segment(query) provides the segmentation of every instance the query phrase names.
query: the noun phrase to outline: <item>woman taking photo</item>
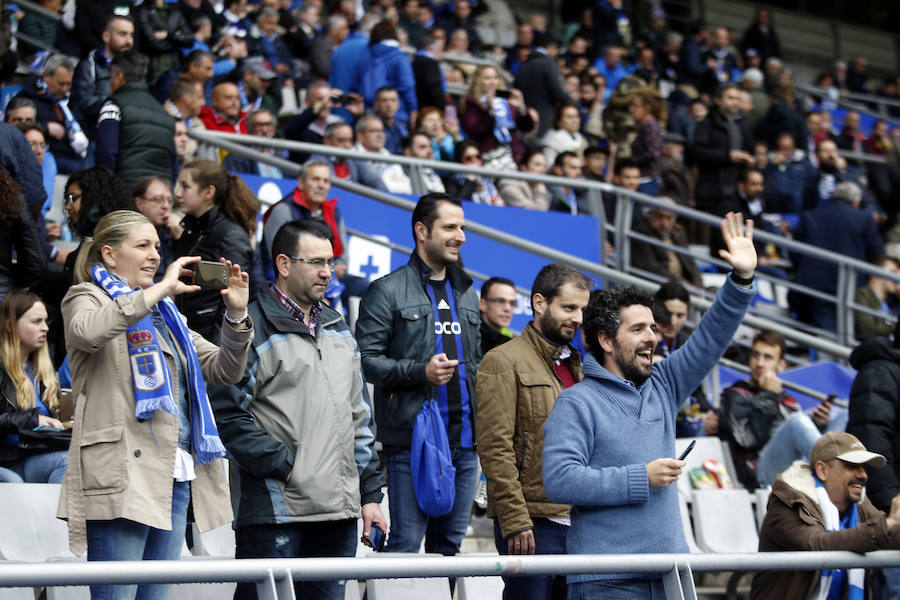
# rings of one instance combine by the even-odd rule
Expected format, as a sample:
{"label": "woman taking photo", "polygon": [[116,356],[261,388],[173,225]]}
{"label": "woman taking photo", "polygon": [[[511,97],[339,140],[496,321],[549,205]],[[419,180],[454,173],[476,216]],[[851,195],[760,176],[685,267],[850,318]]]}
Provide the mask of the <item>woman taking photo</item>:
{"label": "woman taking photo", "polygon": [[[250,238],[256,230],[258,213],[260,208],[259,200],[238,176],[230,175],[220,164],[207,160],[195,160],[184,167],[178,177],[175,196],[185,214],[182,234],[174,243],[175,257],[200,256],[202,260],[218,262],[222,257],[239,266],[246,273],[251,273],[254,253]],[[217,341],[225,305],[215,289],[179,298],[179,308],[187,317],[189,327],[211,341]]]}
{"label": "woman taking photo", "polygon": [[461,102],[460,111],[460,122],[466,135],[477,143],[486,165],[490,167],[515,169],[516,161],[520,159],[525,147],[519,138],[519,132],[527,132],[534,128],[535,124],[524,103],[522,94],[519,90],[513,89],[507,92],[497,69],[491,66],[482,66],[475,73],[468,93]]}
{"label": "woman taking photo", "polygon": [[[253,331],[247,313],[249,279],[239,266],[223,260],[228,267],[228,287],[219,292],[226,307],[220,348],[188,329],[169,296],[200,290],[179,280],[200,257],[177,257],[158,284],[152,282],[159,260],[157,230],[145,216],[133,211],[114,211],[99,221],[92,238],[85,241],[75,271],[80,282],[69,290],[62,305],[75,403],[75,421],[58,516],[68,520],[70,549],[79,556],[87,548],[88,560],[178,559],[183,542],[189,503],[197,526],[205,531],[233,520],[223,462],[224,451],[206,394],[206,383],[233,384],[242,376]],[[91,598],[164,598],[168,586],[144,584],[137,586],[91,586]]]}
{"label": "woman taking photo", "polygon": [[47,310],[37,295],[27,291],[12,291],[0,301],[0,392],[3,396],[0,411],[0,467],[14,472],[25,483],[61,483],[66,469],[67,451],[60,448],[58,442],[43,441],[33,429],[44,426],[62,430],[62,425],[56,417],[58,413],[59,384],[47,348]]}

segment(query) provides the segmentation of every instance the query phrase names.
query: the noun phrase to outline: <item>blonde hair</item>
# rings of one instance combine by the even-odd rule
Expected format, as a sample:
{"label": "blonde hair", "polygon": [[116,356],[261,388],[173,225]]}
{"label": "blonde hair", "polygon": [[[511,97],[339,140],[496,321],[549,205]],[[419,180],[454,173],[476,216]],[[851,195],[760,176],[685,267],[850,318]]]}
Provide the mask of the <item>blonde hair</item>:
{"label": "blonde hair", "polygon": [[97,263],[105,265],[101,253],[102,247],[107,245],[113,248],[119,248],[127,237],[135,227],[145,224],[152,224],[147,217],[138,212],[130,210],[118,210],[110,213],[101,218],[94,230],[94,235],[85,239],[79,251],[74,270],[77,280],[83,282],[92,280],[91,273],[92,266]]}
{"label": "blonde hair", "polygon": [[[507,90],[506,86],[500,71],[495,67],[491,65],[481,65],[475,72],[472,78],[467,96],[462,99],[460,107],[464,109],[469,98],[473,99],[476,103],[481,104],[481,97],[483,93],[481,85],[481,78],[484,72],[488,69],[494,70],[498,78],[497,90]],[[483,107],[490,111],[492,107]]]}
{"label": "blonde hair", "polygon": [[19,290],[11,292],[0,301],[0,362],[12,381],[16,392],[16,401],[20,410],[30,410],[36,406],[35,388],[26,374],[23,364],[27,362],[38,384],[43,386],[41,398],[46,407],[52,411],[58,406],[59,384],[46,344],[34,351],[27,357],[22,357],[20,339],[18,333],[18,322],[28,310],[38,303],[44,304],[38,295],[28,291]]}

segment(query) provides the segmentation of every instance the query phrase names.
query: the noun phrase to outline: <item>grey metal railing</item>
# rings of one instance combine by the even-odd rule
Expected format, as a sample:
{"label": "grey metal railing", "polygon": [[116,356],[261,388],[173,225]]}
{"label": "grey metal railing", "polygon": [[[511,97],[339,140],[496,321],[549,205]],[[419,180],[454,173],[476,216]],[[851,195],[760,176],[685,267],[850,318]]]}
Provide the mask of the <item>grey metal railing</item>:
{"label": "grey metal railing", "polygon": [[[900,106],[900,102],[891,101],[890,99],[881,99],[884,105],[877,110],[873,110],[869,104],[878,102],[879,97],[860,94],[854,94],[846,92],[841,92],[837,99],[832,98],[827,89],[811,85],[795,82],[794,87],[803,92],[824,99],[828,99],[834,102],[839,106],[873,116],[883,120],[895,126],[900,126],[900,120],[890,116],[885,109],[885,105],[895,105]],[[861,102],[856,100],[861,98],[867,98]]]}
{"label": "grey metal railing", "polygon": [[[296,174],[302,167],[290,161],[262,153],[250,146],[261,146],[405,165],[411,169],[414,180],[419,179],[418,168],[429,168],[449,172],[470,173],[499,178],[503,177],[566,186],[590,192],[604,191],[615,196],[617,205],[616,222],[613,230],[617,240],[629,240],[636,235],[631,230],[631,216],[635,204],[661,208],[709,226],[719,227],[720,218],[683,206],[669,204],[656,198],[601,182],[480,167],[472,167],[455,163],[379,154],[280,139],[216,132],[191,130],[189,134],[198,140],[219,146],[228,151],[281,168],[285,173]],[[754,327],[775,329],[797,343],[814,348],[840,359],[849,357],[851,337],[848,322],[852,315],[844,301],[855,289],[856,273],[874,274],[893,281],[900,281],[900,276],[861,261],[764,231],[756,231],[755,237],[793,252],[816,257],[838,264],[838,293],[831,295],[761,273],[756,276],[836,304],[839,322],[838,336],[817,331],[813,336],[754,314],[748,315],[744,322]],[[565,262],[585,271],[619,283],[655,289],[657,285],[630,274],[631,266],[627,261],[628,252],[622,252],[614,269],[520,239],[502,232],[473,223],[468,226],[474,233],[552,260]],[[332,185],[411,211],[412,202],[355,183],[334,179]],[[709,306],[709,300],[700,298],[696,303],[702,310]],[[692,254],[696,258],[714,263],[719,259]],[[601,231],[601,248],[605,239]]]}

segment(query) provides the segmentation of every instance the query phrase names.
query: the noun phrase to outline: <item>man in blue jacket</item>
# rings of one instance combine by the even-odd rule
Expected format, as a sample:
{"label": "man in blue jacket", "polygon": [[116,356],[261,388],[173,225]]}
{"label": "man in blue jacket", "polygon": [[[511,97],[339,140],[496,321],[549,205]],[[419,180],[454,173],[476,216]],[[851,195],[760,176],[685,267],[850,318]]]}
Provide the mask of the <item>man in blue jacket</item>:
{"label": "man in blue jacket", "polygon": [[[674,458],[675,416],[686,397],[690,395],[724,352],[756,292],[752,281],[758,258],[752,242],[752,220],[743,225],[740,214],[728,213],[720,227],[727,246],[719,255],[734,268],[714,303],[686,343],[665,360],[653,366],[652,356],[657,342],[650,293],[633,287],[606,289],[590,302],[584,316],[585,341],[589,351],[584,360],[584,380],[560,393],[544,428],[543,481],[549,501],[573,505],[567,549],[570,554],[688,553],[680,518],[676,482],[685,463]],[[612,590],[618,591],[616,598],[664,598],[662,580],[655,574],[608,573],[567,576],[570,597],[588,599],[607,598]]]}

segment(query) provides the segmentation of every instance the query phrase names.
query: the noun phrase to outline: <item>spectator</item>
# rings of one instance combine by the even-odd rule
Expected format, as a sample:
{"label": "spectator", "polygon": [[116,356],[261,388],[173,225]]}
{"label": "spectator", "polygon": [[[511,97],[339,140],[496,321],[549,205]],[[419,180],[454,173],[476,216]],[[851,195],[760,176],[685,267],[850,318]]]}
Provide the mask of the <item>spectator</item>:
{"label": "spectator", "polygon": [[825,139],[816,146],[815,157],[818,168],[806,182],[804,190],[804,208],[808,210],[825,205],[831,201],[837,186],[844,182],[852,183],[862,190],[856,169],[848,166],[846,159],[839,155],[837,145],[829,139]]}
{"label": "spectator", "polygon": [[769,110],[770,104],[768,95],[763,88],[764,77],[761,71],[756,68],[748,68],[744,72],[739,84],[741,89],[749,94],[752,109],[744,112],[749,119],[752,127],[756,127],[759,122],[765,117]]}
{"label": "spectator", "polygon": [[[417,48],[422,46],[422,39],[426,34],[426,27],[419,20],[420,11],[427,11],[430,15],[431,11],[427,3],[423,0],[404,0],[400,5],[400,11],[398,24],[401,29],[406,32],[409,45]],[[432,22],[429,27],[433,25],[433,18],[429,15],[429,18]],[[446,36],[441,29],[441,33],[445,39]]]}
{"label": "spectator", "polygon": [[[57,21],[38,12],[27,11],[18,22],[17,32],[35,39],[50,47],[55,47],[57,31]],[[43,49],[41,46],[35,46],[18,36],[18,51],[24,58]],[[62,0],[39,0],[38,5],[54,14],[62,13]]]}
{"label": "spectator", "polygon": [[603,101],[608,102],[613,91],[617,88],[620,81],[630,74],[630,70],[622,64],[622,58],[625,53],[624,49],[616,46],[607,46],[603,52],[603,56],[595,61],[594,66],[598,73],[603,76],[606,83]]}
{"label": "spectator", "polygon": [[889,128],[887,122],[881,119],[877,119],[873,125],[870,137],[865,140],[864,145],[864,152],[880,156],[886,156],[891,149],[893,144],[890,138]]}
{"label": "spectator", "polygon": [[[391,153],[384,147],[385,139],[385,130],[381,119],[375,115],[365,115],[358,119],[355,127],[357,140],[354,149],[365,152],[372,152],[387,155]],[[379,177],[387,190],[392,193],[411,194],[412,190],[411,182],[400,164],[375,161],[371,160],[365,160],[366,166]]]}
{"label": "spectator", "polygon": [[694,144],[691,152],[693,161],[698,169],[698,176],[695,196],[697,209],[711,213],[722,200],[731,198],[736,192],[737,181],[742,168],[751,166],[755,163],[750,151],[752,147],[752,137],[749,126],[739,109],[739,94],[736,86],[729,84],[718,87],[715,105],[706,118],[698,124],[694,134]]}
{"label": "spectator", "polygon": [[764,142],[770,147],[774,147],[778,136],[785,131],[791,133],[794,138],[795,146],[802,146],[808,135],[804,118],[789,105],[785,90],[776,86],[769,91],[769,108],[765,117],[756,124],[755,131],[756,140]]}
{"label": "spectator", "polygon": [[[175,195],[185,216],[182,221],[183,233],[174,243],[174,255],[179,258],[198,256],[203,260],[217,262],[224,257],[245,273],[250,273],[254,252],[250,237],[256,230],[260,202],[239,176],[229,174],[219,165],[209,160],[196,160],[184,166],[178,177]],[[218,340],[223,315],[228,307],[218,290],[205,290],[178,298],[180,309],[187,317],[188,326],[208,340]]]}
{"label": "spectator", "polygon": [[[596,144],[605,139],[603,124],[603,114],[606,104],[603,100],[605,89],[605,79],[598,74],[593,81],[583,81],[580,86],[581,99],[579,104],[582,115],[582,131],[587,135],[589,143]],[[598,84],[598,80],[602,85]]]}
{"label": "spectator", "polygon": [[[222,164],[227,171],[242,173],[277,179],[283,178],[283,173],[281,169],[267,163],[238,155],[230,152],[225,158]],[[276,118],[269,110],[261,109],[249,113],[246,121],[249,135],[270,138],[274,138],[276,131]],[[265,154],[283,159],[286,158],[286,151],[280,151],[273,148],[260,146],[253,149]]]}
{"label": "spectator", "polygon": [[278,74],[270,68],[270,64],[265,62],[261,57],[252,56],[241,61],[240,72],[241,79],[237,83],[241,104],[241,110],[247,113],[264,108],[274,115],[277,111],[276,102],[269,93],[272,85],[278,79]]}
{"label": "spectator", "polygon": [[704,59],[704,54],[707,48],[709,37],[709,31],[707,23],[702,20],[697,20],[690,25],[689,34],[685,39],[681,47],[680,54],[677,62],[678,72],[677,76],[680,83],[687,84],[702,93],[710,93],[716,86],[716,81],[710,61]]}
{"label": "spectator", "polygon": [[536,111],[538,115],[537,129],[535,135],[540,139],[552,125],[557,104],[561,102],[572,102],[563,88],[562,76],[555,60],[548,56],[546,48],[538,45],[531,53],[528,58],[520,67],[513,83],[513,87],[521,92],[526,105]]}
{"label": "spectator", "polygon": [[36,105],[38,122],[44,127],[50,137],[50,149],[55,156],[60,174],[69,174],[84,167],[89,141],[82,128],[69,106],[70,92],[76,62],[70,58],[62,55],[53,55],[45,61],[42,75],[31,75],[25,81],[19,96],[31,99]]}
{"label": "spectator", "polygon": [[[640,185],[640,168],[630,160],[624,160],[615,163],[612,181],[615,185],[636,193]],[[615,222],[617,211],[617,201],[619,194],[608,192],[603,192],[604,214],[608,222]],[[623,201],[628,202],[627,196]]]}
{"label": "spectator", "polygon": [[347,18],[337,13],[328,18],[323,31],[313,41],[309,53],[309,60],[313,76],[328,80],[331,68],[331,55],[346,39],[350,30]]}
{"label": "spectator", "polygon": [[[580,191],[565,184],[547,186],[551,199],[550,210],[568,212],[573,215],[578,214],[581,208],[578,201]],[[559,153],[551,169],[551,174],[564,178],[579,179],[582,175],[582,161],[576,154],[569,152]]]}
{"label": "spectator", "polygon": [[211,83],[214,65],[212,55],[207,51],[197,49],[190,52],[185,58],[181,69],[171,69],[162,74],[156,81],[155,96],[161,103],[170,97],[172,87],[176,79],[184,79],[198,83],[202,86],[204,99],[212,97],[212,87]]}
{"label": "spectator", "polygon": [[170,265],[175,260],[174,249],[174,242],[176,232],[180,237],[181,231],[178,216],[171,211],[173,203],[172,187],[169,181],[157,176],[151,175],[140,180],[134,188],[133,194],[135,209],[146,217],[155,227],[159,241],[158,253],[159,261],[154,279],[155,284],[161,281]]}
{"label": "spectator", "polygon": [[508,90],[508,100],[498,95],[498,90],[505,91],[505,87],[497,69],[491,66],[481,66],[476,72],[467,94],[460,104],[460,119],[463,131],[476,143],[483,154],[485,162],[496,168],[513,167],[524,151],[524,146],[520,138],[521,132],[530,132],[534,127],[534,122],[525,104],[522,93],[517,89]]}
{"label": "spectator", "polygon": [[184,120],[180,119],[176,119],[174,125],[174,134],[173,138],[175,154],[175,162],[174,171],[176,179],[184,165],[193,160],[195,156],[189,153],[190,148],[189,143],[191,139],[188,134],[188,130]]}
{"label": "spectator", "polygon": [[508,328],[518,304],[516,291],[514,282],[504,277],[492,277],[483,283],[480,294],[479,307],[481,315],[480,333],[481,337],[481,349],[483,354],[513,338],[515,334]]}
{"label": "spectator", "polygon": [[220,30],[223,36],[234,36],[243,39],[248,38],[253,25],[249,17],[250,9],[246,0],[224,0],[223,5],[223,10],[219,11],[224,22]]}
{"label": "spectator", "polygon": [[709,47],[706,53],[706,59],[712,69],[714,77],[719,84],[730,83],[736,83],[740,76],[740,70],[738,67],[738,59],[731,50],[729,32],[725,27],[716,27],[713,31]]}
{"label": "spectator", "polygon": [[110,16],[106,21],[102,35],[103,47],[92,49],[86,57],[79,62],[75,70],[71,88],[74,113],[84,125],[86,134],[93,140],[101,108],[111,93],[109,67],[110,63],[116,56],[133,48],[134,44],[134,25],[131,17]]}
{"label": "spectator", "polygon": [[813,176],[815,170],[803,151],[796,149],[793,135],[788,132],[782,132],[777,138],[773,152],[769,154],[768,163],[764,171],[764,175],[770,191],[767,208],[768,212],[798,214],[803,210],[804,187],[809,178]]}
{"label": "spectator", "polygon": [[[340,90],[334,90],[324,81],[315,81],[308,87],[305,100],[306,108],[298,115],[291,118],[285,126],[284,130],[285,138],[297,141],[319,144],[323,144],[323,137],[327,126],[344,120],[332,112],[333,103],[339,102]],[[305,152],[291,152],[290,160],[299,164],[304,163],[310,156]]]}
{"label": "spectator", "polygon": [[[384,448],[387,470],[391,528],[387,552],[418,552],[424,536],[426,552],[457,555],[468,525],[477,479],[477,457],[474,446],[475,393],[474,380],[481,357],[477,295],[468,276],[458,265],[460,248],[465,241],[463,209],[458,202],[445,194],[432,193],[421,196],[413,213],[412,223],[416,246],[408,264],[373,282],[362,301],[356,330],[366,379],[375,385],[376,436]],[[417,504],[410,472],[410,451],[413,423],[425,399],[433,397],[447,417],[447,433],[456,470],[454,503],[450,513],[437,519],[428,517]],[[401,318],[401,311],[411,317],[408,306],[426,307],[415,319]],[[439,324],[441,333],[434,333]]]}
{"label": "spectator", "polygon": [[[602,0],[594,5],[592,17],[593,29],[593,50],[595,54],[599,54],[609,47],[622,47],[630,43],[630,22],[627,14],[623,7],[623,0]],[[628,32],[625,36],[622,32]]]}
{"label": "spectator", "polygon": [[[203,86],[200,82],[186,78],[177,78],[172,86],[170,96],[162,106],[174,118],[183,120],[188,130],[205,130],[206,128],[202,119],[198,118],[205,102],[203,90]],[[192,158],[197,152],[198,143],[190,137],[185,154]]]}
{"label": "spectator", "polygon": [[431,141],[433,160],[454,160],[456,144],[461,141],[462,137],[459,130],[459,123],[445,119],[443,113],[435,107],[425,107],[419,112],[416,124],[416,130],[427,134]]}
{"label": "spectator", "polygon": [[612,166],[609,161],[609,151],[608,147],[598,146],[588,146],[584,151],[583,156],[584,160],[583,171],[583,175],[586,179],[599,182],[610,182],[612,179]]}
{"label": "spectator", "polygon": [[428,32],[422,39],[422,45],[413,59],[412,64],[417,101],[420,110],[430,106],[435,107],[443,112],[446,104],[444,77],[441,71],[439,61],[443,58],[444,48],[444,38]]}
{"label": "spectator", "polygon": [[555,120],[553,129],[549,130],[542,138],[543,150],[548,164],[552,163],[560,152],[569,151],[581,156],[588,143],[580,132],[581,124],[580,113],[576,104],[563,102],[559,106]]}
{"label": "spectator", "polygon": [[662,136],[661,123],[665,123],[665,111],[663,102],[656,91],[644,90],[637,92],[628,107],[629,113],[634,120],[637,127],[636,136],[631,144],[631,160],[639,167],[642,180],[639,190],[644,193],[651,195],[659,194],[660,180],[659,160],[662,153]]}
{"label": "spectator", "polygon": [[[574,268],[560,264],[550,264],[540,270],[532,287],[531,301],[534,318],[519,338],[503,344],[486,354],[479,368],[476,386],[479,402],[477,418],[478,450],[487,480],[489,517],[493,517],[495,546],[500,555],[565,554],[570,506],[552,503],[545,494],[542,478],[543,425],[559,393],[582,380],[582,367],[578,352],[570,345],[582,321],[582,310],[588,305],[590,280]],[[524,598],[561,600],[566,597],[563,576],[550,574],[526,577],[505,577],[503,597],[508,600]]]}
{"label": "spectator", "polygon": [[[381,120],[385,129],[385,146],[391,154],[400,154],[402,150],[402,142],[409,134],[409,122],[398,118],[397,113],[399,109],[399,94],[395,88],[388,86],[382,86],[376,93],[373,109],[375,113]],[[421,118],[425,107],[416,117]]]}
{"label": "spectator", "polygon": [[[543,211],[549,210],[551,201],[549,191],[544,183],[535,181],[525,181],[520,179],[504,178],[497,181],[501,197],[505,205]],[[546,159],[544,153],[533,151],[526,151],[519,165],[519,170],[538,175],[547,175]]]}
{"label": "spectator", "polygon": [[[503,207],[504,203],[496,186],[491,178],[487,176],[468,173],[449,173],[442,178],[447,194],[457,200],[468,200],[478,203]],[[484,166],[482,155],[477,146],[472,140],[464,140],[455,146],[454,161],[470,167],[480,167]]]}
{"label": "spectator", "polygon": [[39,282],[45,274],[47,267],[47,256],[33,218],[18,184],[11,175],[0,169],[0,229],[2,233],[0,245],[0,300],[11,291],[29,287]]}
{"label": "spectator", "polygon": [[[416,132],[403,139],[403,154],[409,157],[429,160],[433,158],[432,153],[432,149],[430,137],[426,134],[421,132]],[[436,192],[442,193],[446,191],[440,176],[430,167],[423,167],[419,166],[418,171],[420,178],[420,184],[427,193]],[[404,170],[408,177],[412,178],[416,175],[408,166],[404,166]]]}
{"label": "spectator", "polygon": [[135,36],[138,49],[150,58],[150,65],[148,71],[148,83],[153,83],[160,74],[180,64],[181,52],[191,48],[194,43],[192,28],[180,9],[162,0],[144,1],[135,8],[134,19]]}
{"label": "spectator", "polygon": [[[652,273],[667,280],[675,279],[698,288],[703,288],[700,272],[691,256],[665,247],[636,239],[631,239],[631,262],[633,267]],[[674,213],[664,208],[647,208],[644,216],[634,226],[634,232],[653,238],[671,246],[688,249],[687,237],[683,229],[676,223],[677,217]],[[673,204],[674,200],[663,196],[657,199]]]}
{"label": "spectator", "polygon": [[246,112],[242,110],[242,105],[238,87],[233,82],[223,82],[216,85],[213,91],[212,106],[202,106],[199,117],[203,122],[206,129],[231,133],[246,133]]}
{"label": "spectator", "polygon": [[[856,289],[853,302],[869,309],[889,314],[893,312],[889,301],[895,299],[900,286],[897,282],[881,277],[875,274],[869,274],[867,278],[867,284]],[[864,341],[874,337],[880,336],[889,337],[895,328],[893,323],[877,316],[854,310],[854,334],[857,339]],[[885,255],[880,255],[873,260],[872,264],[894,274],[900,274],[900,266],[897,261]]]}
{"label": "spectator", "polygon": [[[336,556],[355,557],[357,545],[357,520],[362,517],[364,539],[375,526],[386,532],[387,523],[379,507],[385,482],[374,445],[374,420],[360,365],[359,350],[342,315],[322,302],[334,262],[331,228],[320,220],[292,221],[280,228],[272,246],[277,274],[275,282],[267,286],[249,308],[250,318],[259,327],[255,337],[259,343],[251,350],[241,382],[212,392],[216,418],[230,456],[237,558],[280,558]],[[344,595],[345,580],[333,581],[299,581],[293,585],[298,597],[340,598]],[[237,584],[236,598],[257,598],[256,586],[253,582]]]}
{"label": "spectator", "polygon": [[48,198],[41,208],[41,215],[45,216],[52,206],[57,173],[56,160],[48,150],[47,137],[44,129],[37,122],[31,121],[18,126],[22,132],[41,167],[43,186]]}
{"label": "spectator", "polygon": [[[199,290],[178,280],[183,269],[200,259],[186,256],[175,260],[159,283],[152,284],[158,261],[155,228],[144,216],[132,211],[116,211],[100,219],[93,240],[86,242],[77,269],[79,284],[70,289],[62,303],[74,397],[80,399],[70,450],[71,460],[62,487],[59,516],[68,520],[70,548],[78,556],[87,548],[89,560],[177,559],[182,551],[189,503],[198,529],[205,531],[232,521],[232,512],[224,496],[227,485],[222,459],[225,455],[206,394],[205,383],[234,383],[244,370],[247,352],[254,333],[246,311],[249,287],[248,278],[237,265],[229,265],[228,287],[220,292],[227,309],[221,349],[189,330],[169,296]],[[167,584],[144,584],[132,587],[140,597],[163,597]],[[127,589],[92,585],[94,595],[130,596],[136,593]],[[145,348],[132,362],[127,360],[134,336],[141,337]],[[153,398],[144,389],[148,370],[160,383]],[[104,431],[116,431],[116,441],[103,443]],[[129,452],[110,452],[110,443],[128,447]],[[104,502],[90,501],[95,491],[104,491]]]}
{"label": "spectator", "polygon": [[92,50],[100,47],[104,44],[103,35],[109,20],[113,15],[119,17],[128,17],[132,15],[134,3],[129,0],[75,0],[74,27],[72,31],[80,48],[80,55],[84,56]]}
{"label": "spectator", "polygon": [[[774,482],[766,516],[761,526],[759,548],[761,552],[792,552],[814,550],[842,550],[862,553],[882,549],[900,548],[900,504],[893,502],[887,516],[876,508],[866,494],[867,473],[885,465],[885,457],[867,450],[855,436],[842,432],[832,432],[819,439],[809,454],[809,464],[797,461]],[[773,599],[799,597],[813,589],[821,590],[827,596],[838,594],[837,590],[847,590],[847,597],[872,596],[872,580],[862,568],[810,571],[758,572],[753,577],[751,593],[754,598]]]}
{"label": "spectator", "polygon": [[140,178],[155,174],[168,181],[173,180],[175,156],[173,140],[174,132],[174,119],[149,93],[146,81],[149,58],[137,52],[125,51],[116,55],[109,67],[111,96],[103,105],[98,122],[96,158],[98,166],[106,167],[117,174],[131,190]]}
{"label": "spectator", "polygon": [[296,11],[295,28],[286,32],[286,40],[290,47],[294,56],[303,61],[309,63],[309,56],[319,31],[319,25],[321,13],[321,6],[316,3],[304,2]]}
{"label": "spectator", "polygon": [[810,111],[806,113],[806,122],[808,133],[808,137],[804,149],[806,150],[810,160],[814,167],[818,167],[818,162],[816,156],[818,144],[825,139],[829,139],[834,142],[836,139],[833,133],[827,128],[823,127],[822,111]]}
{"label": "spectator", "polygon": [[685,164],[685,138],[677,133],[667,133],[663,138],[662,155],[659,161],[661,184],[661,193],[670,197],[682,206],[695,207],[694,193],[694,181],[690,171]]}
{"label": "spectator", "polygon": [[871,94],[872,92],[869,88],[867,68],[868,68],[868,59],[863,56],[857,56],[850,63],[847,73],[847,87],[849,91],[864,94]]}
{"label": "spectator", "polygon": [[[721,225],[730,250],[723,256],[735,269],[686,345],[651,369],[656,338],[649,294],[634,287],[601,291],[589,304],[584,315],[585,338],[589,351],[583,362],[584,381],[560,393],[544,426],[543,483],[550,502],[573,504],[571,527],[566,540],[569,554],[688,552],[679,515],[677,482],[685,462],[674,459],[675,417],[684,398],[692,392],[726,349],[755,293],[752,281],[756,262],[751,229],[745,233],[739,215],[730,215]],[[614,590],[622,598],[664,597],[661,578],[639,578],[624,574],[582,575],[568,577],[570,597],[606,597],[605,592]],[[615,413],[607,409],[611,403],[618,407]]]}
{"label": "spectator", "polygon": [[267,61],[272,70],[282,77],[293,78],[296,74],[294,68],[294,58],[285,40],[278,32],[279,12],[272,8],[263,8],[258,11],[256,22],[260,37],[251,38],[248,49],[248,53],[255,58]]}
{"label": "spectator", "polygon": [[860,129],[860,114],[856,111],[850,110],[845,115],[843,128],[836,138],[836,142],[839,149],[859,153],[864,152],[865,138]]}
{"label": "spectator", "polygon": [[[455,66],[463,71],[466,77],[471,77],[477,68],[472,63],[476,58],[476,52],[471,51],[469,37],[465,29],[460,28],[455,30],[448,34],[448,40],[445,51],[445,56],[459,61]],[[445,71],[450,66],[444,66]]]}
{"label": "spectator", "polygon": [[[741,214],[744,220],[752,220],[756,230],[763,230],[765,226],[763,215],[766,210],[766,206],[764,201],[765,181],[763,173],[755,168],[746,168],[740,174],[736,190],[732,197],[720,201],[714,213],[722,217],[730,212],[736,212]],[[717,232],[713,232],[710,250],[711,256],[718,256],[718,251],[725,248],[724,241]],[[764,251],[764,244],[757,242],[758,262],[761,267],[767,263],[767,257]]]}
{"label": "spectator", "polygon": [[[858,186],[850,182],[842,182],[834,189],[834,198],[826,204],[802,213],[798,225],[793,231],[794,239],[863,261],[870,261],[885,251],[871,213],[859,209],[862,194]],[[835,294],[837,283],[837,265],[829,261],[805,255],[798,255],[793,258],[796,266],[796,283],[830,294]],[[795,293],[791,306],[797,311],[799,320],[811,322],[828,331],[836,331],[836,306],[831,301],[810,297],[798,298]]]}
{"label": "spectator", "polygon": [[767,8],[757,7],[754,21],[744,32],[740,46],[742,54],[746,54],[751,49],[756,50],[762,62],[771,57],[781,58],[781,50],[779,38],[770,21],[770,14]]}
{"label": "spectator", "polygon": [[378,23],[374,26],[370,35],[368,51],[362,53],[356,62],[351,91],[358,92],[364,99],[367,107],[373,106],[378,90],[389,85],[397,91],[400,102],[396,115],[399,119],[414,122],[419,107],[416,97],[416,81],[413,74],[413,69],[408,58],[399,48],[396,28],[387,20]]}
{"label": "spectator", "polygon": [[25,290],[17,290],[4,295],[0,305],[0,383],[5,401],[0,409],[0,431],[5,435],[0,445],[0,467],[14,471],[24,483],[62,483],[67,463],[67,450],[36,435],[33,431],[39,427],[53,428],[58,431],[63,431],[63,424],[58,420],[60,387],[47,347],[47,309],[38,296]]}
{"label": "spectator", "polygon": [[516,35],[516,43],[507,49],[504,64],[505,69],[515,76],[519,67],[528,57],[534,48],[534,31],[531,25],[527,22],[518,24]]}
{"label": "spectator", "polygon": [[482,42],[478,34],[474,17],[472,14],[472,5],[469,0],[458,0],[452,4],[450,13],[446,15],[438,21],[437,26],[444,30],[448,38],[455,32],[461,30],[465,31],[469,42],[472,47],[477,49],[481,47]]}
{"label": "spectator", "polygon": [[830,422],[830,403],[822,401],[810,418],[802,411],[796,401],[784,388],[778,375],[784,371],[787,365],[785,358],[786,344],[783,336],[775,331],[763,330],[754,337],[748,364],[752,375],[749,380],[737,382],[723,391],[720,406],[720,434],[730,445],[739,481],[749,490],[755,489],[758,484],[771,485],[777,475],[786,469],[795,460],[803,460]]}
{"label": "spectator", "polygon": [[[363,160],[332,155],[314,154],[308,159],[322,162],[331,165],[333,176],[339,179],[344,179],[383,191],[387,191],[385,185],[379,176]],[[326,127],[323,141],[324,145],[348,150],[352,149],[354,142],[353,128],[349,124],[342,122],[335,122]]]}

